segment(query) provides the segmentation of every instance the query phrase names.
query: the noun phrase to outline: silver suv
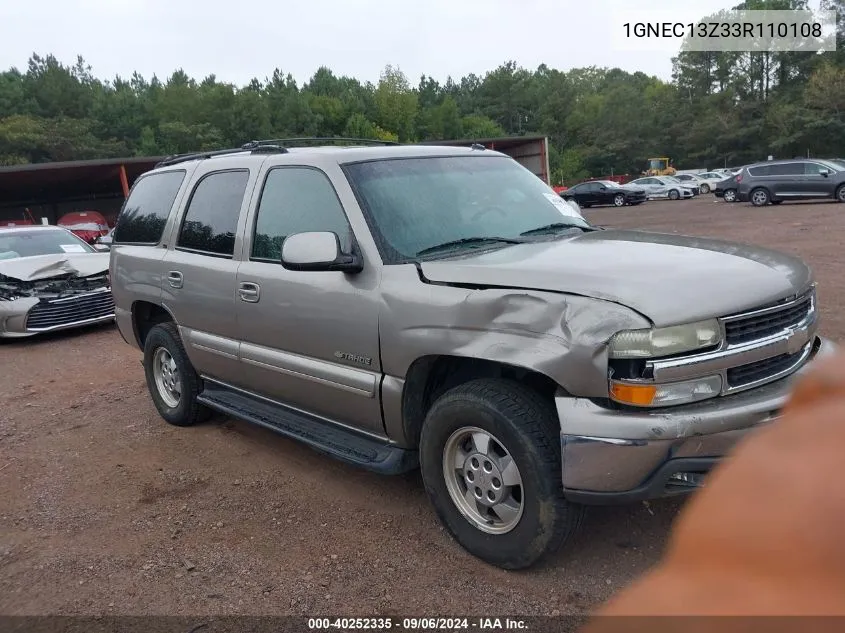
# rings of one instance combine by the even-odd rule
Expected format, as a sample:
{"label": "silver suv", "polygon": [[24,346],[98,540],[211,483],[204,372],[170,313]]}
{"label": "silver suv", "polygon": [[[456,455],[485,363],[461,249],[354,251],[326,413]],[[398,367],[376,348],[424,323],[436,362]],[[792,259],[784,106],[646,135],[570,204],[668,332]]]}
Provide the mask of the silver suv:
{"label": "silver suv", "polygon": [[484,149],[425,146],[295,147],[268,141],[229,151],[174,157],[137,180],[119,217],[110,255],[117,321],[124,340],[142,349],[149,392],[161,416],[172,425],[189,426],[218,412],[267,427],[352,464],[390,475],[420,468],[427,493],[445,528],[471,553],[501,568],[527,568],[574,535],[586,505],[630,502],[696,490],[704,476],[745,432],[776,417],[789,392],[790,377],[833,346],[818,336],[816,298],[811,270],[796,258],[770,250],[706,239],[594,227],[536,176],[506,155]]}

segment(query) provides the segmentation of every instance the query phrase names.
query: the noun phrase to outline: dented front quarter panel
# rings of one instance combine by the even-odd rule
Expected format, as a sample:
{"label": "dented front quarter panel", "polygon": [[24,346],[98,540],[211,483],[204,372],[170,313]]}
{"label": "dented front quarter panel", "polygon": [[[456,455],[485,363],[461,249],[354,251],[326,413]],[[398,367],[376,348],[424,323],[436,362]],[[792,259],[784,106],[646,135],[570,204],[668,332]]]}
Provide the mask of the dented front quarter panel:
{"label": "dented front quarter panel", "polygon": [[607,301],[568,294],[531,290],[492,288],[467,288],[423,282],[415,265],[385,266],[381,285],[383,304],[380,317],[380,333],[384,373],[396,377],[405,377],[415,361],[425,357],[444,355],[488,360],[536,371],[552,379],[568,393],[584,397],[606,397],[608,388],[606,342],[618,330],[649,327],[650,321],[627,307]]}

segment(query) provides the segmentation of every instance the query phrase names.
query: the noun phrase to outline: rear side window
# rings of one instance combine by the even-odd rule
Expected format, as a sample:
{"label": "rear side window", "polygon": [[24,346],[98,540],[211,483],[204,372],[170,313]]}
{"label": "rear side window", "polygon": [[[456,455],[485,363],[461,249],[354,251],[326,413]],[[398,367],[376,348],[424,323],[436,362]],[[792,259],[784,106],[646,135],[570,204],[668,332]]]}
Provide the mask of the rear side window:
{"label": "rear side window", "polygon": [[204,254],[231,257],[234,251],[235,234],[249,176],[248,169],[209,173],[196,185],[187,208],[176,246],[177,248],[195,251]]}
{"label": "rear side window", "polygon": [[135,184],[119,216],[113,237],[114,243],[133,244],[157,244],[161,237],[171,210],[186,173],[180,170],[159,173],[142,176]]}
{"label": "rear side window", "polygon": [[749,174],[754,177],[758,177],[772,175],[772,168],[775,166],[761,166],[759,167],[754,167],[748,169]]}
{"label": "rear side window", "polygon": [[252,259],[280,261],[282,243],[287,236],[301,232],[320,231],[330,231],[338,235],[343,252],[350,252],[352,238],[350,225],[332,184],[324,173],[316,169],[305,167],[284,167],[271,170],[267,176],[259,205],[251,255]]}
{"label": "rear side window", "polygon": [[804,175],[805,171],[805,163],[788,163],[783,165],[773,166],[772,175],[785,176],[789,176]]}

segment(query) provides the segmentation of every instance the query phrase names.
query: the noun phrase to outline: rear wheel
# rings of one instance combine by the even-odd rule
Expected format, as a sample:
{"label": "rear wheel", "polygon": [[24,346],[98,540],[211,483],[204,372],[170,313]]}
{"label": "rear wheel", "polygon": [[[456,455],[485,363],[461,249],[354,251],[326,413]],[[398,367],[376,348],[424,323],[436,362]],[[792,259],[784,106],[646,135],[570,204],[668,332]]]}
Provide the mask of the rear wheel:
{"label": "rear wheel", "polygon": [[576,533],[584,512],[583,507],[565,501],[562,489],[559,426],[553,406],[536,393],[515,382],[497,379],[479,379],[454,388],[439,398],[428,413],[422,431],[420,445],[420,465],[427,493],[442,523],[459,544],[473,555],[491,564],[507,569],[527,568],[552,553]]}
{"label": "rear wheel", "polygon": [[702,183],[700,186],[700,193],[705,194],[711,193],[710,192],[710,187],[707,183]]}
{"label": "rear wheel", "polygon": [[161,323],[152,328],[146,338],[144,348],[144,367],[148,389],[159,413],[168,423],[178,426],[189,426],[209,418],[210,411],[196,401],[201,388],[201,382],[187,356],[175,325],[171,323]]}
{"label": "rear wheel", "polygon": [[769,202],[770,198],[768,191],[762,188],[752,190],[750,194],[750,199],[753,206],[758,207],[766,206]]}
{"label": "rear wheel", "polygon": [[736,202],[737,197],[736,194],[736,190],[732,189],[728,189],[724,191],[723,198],[725,201],[731,203]]}
{"label": "rear wheel", "polygon": [[613,200],[614,206],[618,207],[622,207],[626,204],[626,200],[624,195],[622,194],[616,194]]}

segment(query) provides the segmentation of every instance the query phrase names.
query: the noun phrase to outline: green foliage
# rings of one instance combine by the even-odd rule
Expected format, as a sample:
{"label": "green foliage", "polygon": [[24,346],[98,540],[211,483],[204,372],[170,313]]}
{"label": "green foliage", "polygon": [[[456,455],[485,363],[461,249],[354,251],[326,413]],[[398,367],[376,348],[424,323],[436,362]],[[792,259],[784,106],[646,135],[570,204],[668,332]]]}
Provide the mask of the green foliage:
{"label": "green foliage", "polygon": [[[155,155],[237,146],[249,140],[295,136],[345,136],[407,142],[443,139],[475,139],[524,134],[542,134],[550,137],[550,165],[553,183],[571,183],[589,176],[641,172],[650,156],[670,156],[678,168],[736,165],[774,155],[779,157],[796,155],[841,156],[845,145],[845,58],[840,50],[831,53],[789,52],[720,53],[680,52],[674,60],[673,82],[617,69],[588,67],[564,72],[542,65],[532,72],[509,60],[489,73],[439,81],[424,75],[414,87],[399,68],[386,66],[377,85],[337,75],[323,66],[302,86],[279,68],[267,78],[238,87],[209,76],[199,81],[179,69],[164,80],[133,74],[130,78],[97,79],[81,57],[66,66],[51,55],[33,55],[24,71],[13,68],[0,73],[0,165],[132,155]],[[759,8],[802,8],[806,0],[748,0],[739,6]],[[826,7],[845,9],[845,0],[822,0]],[[842,22],[838,37],[840,49],[845,49]]]}

